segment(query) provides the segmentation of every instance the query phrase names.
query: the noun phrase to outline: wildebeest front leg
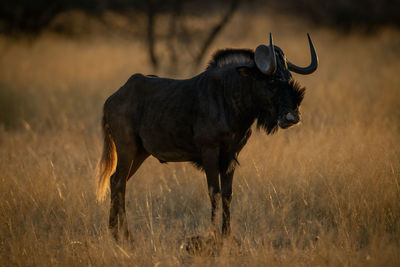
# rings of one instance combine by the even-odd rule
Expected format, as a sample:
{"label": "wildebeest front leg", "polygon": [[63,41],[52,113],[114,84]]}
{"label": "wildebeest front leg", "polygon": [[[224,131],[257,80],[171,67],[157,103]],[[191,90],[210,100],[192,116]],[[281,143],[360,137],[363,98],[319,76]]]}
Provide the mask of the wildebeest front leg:
{"label": "wildebeest front leg", "polygon": [[213,231],[217,234],[217,229],[216,215],[221,197],[221,193],[219,179],[219,150],[215,148],[213,149],[209,149],[203,152],[202,157],[203,164],[205,171],[207,179],[208,191],[211,203],[211,220]]}
{"label": "wildebeest front leg", "polygon": [[223,217],[222,226],[222,235],[225,237],[229,236],[231,232],[230,217],[230,209],[232,197],[232,183],[234,172],[234,170],[232,170],[226,173],[221,173],[221,177],[222,197]]}
{"label": "wildebeest front leg", "polygon": [[205,236],[196,236],[188,239],[185,245],[186,250],[191,254],[204,255],[216,255],[220,250],[222,246],[222,241],[220,237],[221,235],[217,225],[216,215],[221,198],[221,194],[219,176],[219,148],[210,148],[202,151],[202,164],[206,174],[209,195],[211,203],[211,235]]}

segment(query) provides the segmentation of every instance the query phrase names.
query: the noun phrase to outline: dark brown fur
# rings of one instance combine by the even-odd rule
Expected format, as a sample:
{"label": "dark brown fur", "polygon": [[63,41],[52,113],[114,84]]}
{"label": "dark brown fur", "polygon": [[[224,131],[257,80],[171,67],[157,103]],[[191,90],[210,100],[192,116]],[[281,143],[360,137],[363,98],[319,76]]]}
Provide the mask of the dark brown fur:
{"label": "dark brown fur", "polygon": [[286,69],[283,52],[277,49],[277,70],[274,75],[268,76],[261,73],[254,64],[254,52],[250,50],[238,50],[230,49],[217,52],[204,72],[190,79],[178,80],[135,74],[121,88],[108,98],[104,106],[103,130],[105,138],[98,185],[98,197],[102,200],[110,184],[111,190],[111,205],[109,226],[117,240],[120,233],[129,238],[125,209],[125,193],[126,183],[150,154],[163,162],[189,161],[205,171],[212,208],[211,213],[212,224],[216,232],[216,211],[222,197],[223,215],[222,235],[227,236],[230,232],[230,205],[232,197],[232,182],[238,154],[244,146],[251,134],[251,126],[254,121],[269,134],[277,131],[278,127],[286,128],[300,121],[299,107],[305,90],[292,80],[290,72]]}

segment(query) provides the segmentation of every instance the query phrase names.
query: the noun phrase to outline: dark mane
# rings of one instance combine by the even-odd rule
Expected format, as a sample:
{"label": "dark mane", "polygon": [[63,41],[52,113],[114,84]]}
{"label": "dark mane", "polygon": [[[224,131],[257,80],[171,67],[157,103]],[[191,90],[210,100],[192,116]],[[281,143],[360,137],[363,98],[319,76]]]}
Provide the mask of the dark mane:
{"label": "dark mane", "polygon": [[296,106],[300,106],[301,103],[304,97],[305,91],[305,87],[302,87],[298,82],[291,79],[289,82],[289,87],[290,87],[292,91],[294,96],[294,100],[293,100]]}
{"label": "dark mane", "polygon": [[215,52],[208,64],[208,65],[207,69],[211,68],[215,68],[222,67],[228,65],[244,65],[253,64],[254,60],[254,51],[250,49],[223,49]]}

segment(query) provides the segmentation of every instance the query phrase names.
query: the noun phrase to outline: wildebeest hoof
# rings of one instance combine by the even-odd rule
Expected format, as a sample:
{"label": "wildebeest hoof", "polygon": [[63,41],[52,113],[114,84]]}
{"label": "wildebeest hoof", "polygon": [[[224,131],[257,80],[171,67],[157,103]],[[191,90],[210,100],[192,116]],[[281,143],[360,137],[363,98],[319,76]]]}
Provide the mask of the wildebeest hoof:
{"label": "wildebeest hoof", "polygon": [[228,242],[233,245],[233,246],[238,248],[241,247],[242,243],[241,242],[237,237],[234,236],[230,236],[225,238],[230,241]]}
{"label": "wildebeest hoof", "polygon": [[215,235],[211,234],[212,235],[204,236],[197,236],[191,237],[186,239],[181,246],[181,250],[185,251],[191,255],[204,256],[216,256],[220,253],[223,243],[223,239]]}
{"label": "wildebeest hoof", "polygon": [[120,245],[125,245],[132,246],[134,243],[134,239],[132,234],[128,231],[124,233],[116,232],[114,231],[112,234],[113,239]]}

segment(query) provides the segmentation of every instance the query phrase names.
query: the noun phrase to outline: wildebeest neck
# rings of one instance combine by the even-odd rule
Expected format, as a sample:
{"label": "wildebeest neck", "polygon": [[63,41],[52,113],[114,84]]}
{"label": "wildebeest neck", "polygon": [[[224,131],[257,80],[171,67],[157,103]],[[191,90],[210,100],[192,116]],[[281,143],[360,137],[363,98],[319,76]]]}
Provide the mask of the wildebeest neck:
{"label": "wildebeest neck", "polygon": [[237,73],[235,67],[231,68],[223,71],[222,78],[220,82],[223,89],[225,106],[228,119],[233,128],[249,128],[254,121],[256,117],[257,112],[257,108],[254,101],[251,87],[248,80]]}

